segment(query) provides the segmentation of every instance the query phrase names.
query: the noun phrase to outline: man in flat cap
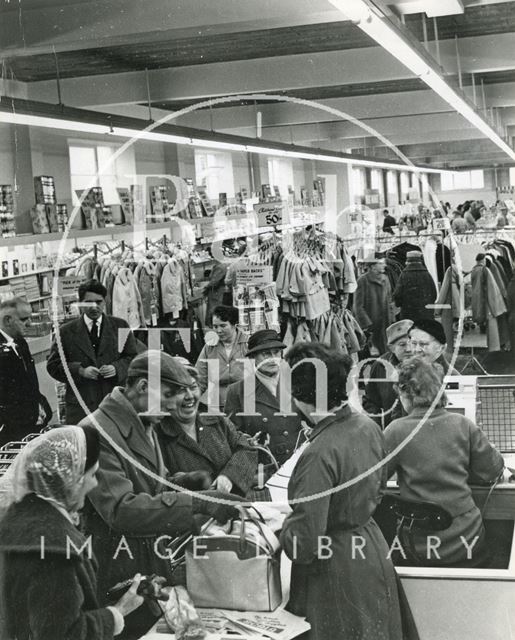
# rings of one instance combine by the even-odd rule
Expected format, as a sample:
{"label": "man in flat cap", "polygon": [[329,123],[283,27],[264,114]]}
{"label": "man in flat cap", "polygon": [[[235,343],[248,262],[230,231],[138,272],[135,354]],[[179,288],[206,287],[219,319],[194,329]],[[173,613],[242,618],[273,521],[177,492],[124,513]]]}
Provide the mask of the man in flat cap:
{"label": "man in flat cap", "polygon": [[[99,562],[98,584],[100,602],[106,603],[107,590],[119,582],[130,578],[137,572],[148,575],[157,574],[171,580],[170,562],[163,549],[164,545],[178,535],[196,531],[194,514],[203,514],[222,522],[237,515],[237,510],[227,501],[238,501],[237,497],[215,491],[199,492],[193,497],[189,494],[175,491],[159,480],[168,476],[154,430],[167,411],[174,387],[190,388],[197,387],[197,382],[183,362],[161,351],[146,351],[135,357],[129,365],[125,387],[116,387],[101,403],[99,408],[81,422],[79,426],[90,424],[101,430],[101,450],[97,475],[98,485],[88,496],[85,523],[87,532],[93,538],[93,550]],[[126,629],[133,632],[137,629],[143,633],[154,620],[142,618],[143,614],[139,610],[131,614],[137,621],[127,621]]]}
{"label": "man in flat cap", "polygon": [[413,325],[413,321],[406,319],[394,323],[387,327],[386,332],[389,351],[381,356],[371,367],[368,382],[365,387],[365,392],[362,402],[362,406],[372,419],[383,429],[393,420],[402,415],[402,407],[394,388],[394,377],[391,370],[412,355],[409,332]]}

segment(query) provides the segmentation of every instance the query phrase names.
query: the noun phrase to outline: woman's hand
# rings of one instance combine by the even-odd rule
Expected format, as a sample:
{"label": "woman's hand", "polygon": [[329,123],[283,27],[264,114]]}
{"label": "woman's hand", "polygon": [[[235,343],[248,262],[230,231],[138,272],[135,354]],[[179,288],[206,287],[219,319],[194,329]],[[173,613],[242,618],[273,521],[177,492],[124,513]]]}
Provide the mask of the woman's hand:
{"label": "woman's hand", "polygon": [[219,475],[211,485],[213,489],[226,493],[230,493],[233,487],[233,483],[227,476],[223,475]]}
{"label": "woman's hand", "polygon": [[144,600],[143,596],[136,594],[142,578],[141,574],[137,573],[130,588],[114,606],[125,617],[133,611],[140,607]]}

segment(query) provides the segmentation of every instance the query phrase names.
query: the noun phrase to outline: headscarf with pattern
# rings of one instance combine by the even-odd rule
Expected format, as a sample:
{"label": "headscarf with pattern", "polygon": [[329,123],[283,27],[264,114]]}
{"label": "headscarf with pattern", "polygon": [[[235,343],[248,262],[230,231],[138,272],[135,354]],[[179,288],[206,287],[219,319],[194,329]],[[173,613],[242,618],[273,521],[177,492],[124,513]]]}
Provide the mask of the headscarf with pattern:
{"label": "headscarf with pattern", "polygon": [[14,503],[20,502],[26,495],[33,493],[72,515],[77,503],[76,498],[78,485],[85,472],[86,454],[86,438],[83,430],[75,426],[65,426],[56,428],[30,441],[17,456],[14,462],[0,481],[0,517]]}

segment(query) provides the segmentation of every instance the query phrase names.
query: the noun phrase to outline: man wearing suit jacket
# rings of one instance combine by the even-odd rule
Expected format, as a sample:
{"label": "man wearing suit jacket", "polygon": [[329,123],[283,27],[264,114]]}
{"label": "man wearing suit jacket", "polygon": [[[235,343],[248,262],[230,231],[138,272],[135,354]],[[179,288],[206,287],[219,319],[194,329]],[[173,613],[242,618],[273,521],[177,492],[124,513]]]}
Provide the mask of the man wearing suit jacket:
{"label": "man wearing suit jacket", "polygon": [[[0,303],[0,446],[8,442],[20,440],[25,436],[38,430],[48,422],[52,413],[46,398],[40,393],[38,380],[34,362],[28,345],[24,337],[27,328],[30,323],[31,307],[23,298],[16,297]],[[45,415],[45,420],[36,428],[40,414],[40,406]]]}
{"label": "man wearing suit jacket", "polygon": [[[260,330],[250,336],[246,356],[254,360],[255,374],[249,384],[255,384],[255,409],[250,415],[245,415],[246,407],[246,390],[250,381],[239,381],[229,385],[226,399],[225,412],[228,418],[242,431],[254,437],[259,434],[258,441],[263,444],[268,441],[270,450],[280,466],[294,453],[297,443],[305,441],[298,436],[302,428],[301,419],[298,415],[281,415],[279,394],[278,392],[282,352],[287,346],[281,342],[279,334],[272,330]],[[260,462],[265,465],[266,476],[273,472],[268,459],[260,453]]]}
{"label": "man wearing suit jacket", "polygon": [[[129,364],[138,351],[135,337],[129,332],[124,344],[119,330],[128,330],[129,326],[124,320],[104,313],[107,291],[101,283],[95,280],[88,280],[79,286],[79,301],[83,310],[80,318],[69,321],[60,328],[60,336],[65,358],[64,364],[61,358],[56,340],[54,340],[47,363],[47,371],[55,379],[66,384],[66,424],[77,424],[86,414],[68,380],[65,367],[66,365],[84,402],[90,412],[95,411],[105,396],[112,391],[115,386],[124,384]],[[119,344],[124,345],[120,351]]]}

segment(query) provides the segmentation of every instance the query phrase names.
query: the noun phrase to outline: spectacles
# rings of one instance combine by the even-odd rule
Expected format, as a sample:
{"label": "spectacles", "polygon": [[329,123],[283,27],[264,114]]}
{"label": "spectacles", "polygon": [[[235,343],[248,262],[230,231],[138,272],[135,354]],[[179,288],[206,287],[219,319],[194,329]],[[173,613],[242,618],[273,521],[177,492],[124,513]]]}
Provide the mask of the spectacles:
{"label": "spectacles", "polygon": [[427,349],[429,347],[434,343],[430,342],[425,342],[415,341],[411,341],[411,347],[419,347],[423,350]]}
{"label": "spectacles", "polygon": [[175,394],[175,395],[180,396],[185,396],[188,391],[192,392],[190,393],[195,393],[199,388],[198,382],[193,384],[187,387],[183,387],[179,388]]}

